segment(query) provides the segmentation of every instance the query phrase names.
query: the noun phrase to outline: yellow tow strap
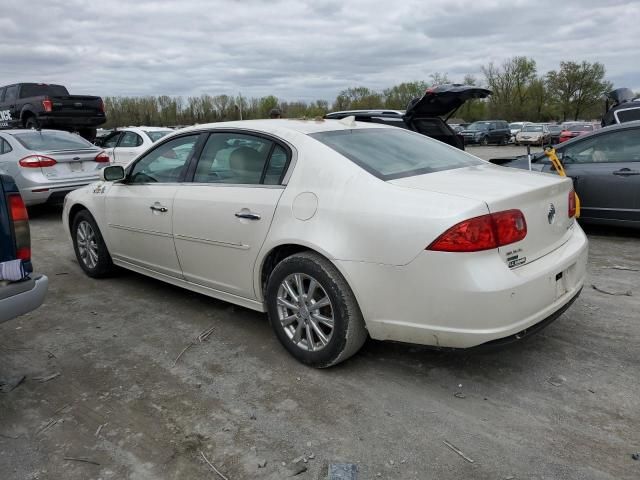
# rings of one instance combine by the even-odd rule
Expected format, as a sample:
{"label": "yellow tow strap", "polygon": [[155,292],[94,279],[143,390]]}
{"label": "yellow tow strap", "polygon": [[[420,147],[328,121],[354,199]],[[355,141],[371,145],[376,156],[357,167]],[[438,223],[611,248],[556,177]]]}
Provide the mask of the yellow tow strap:
{"label": "yellow tow strap", "polygon": [[[562,164],[556,153],[555,149],[552,147],[547,147],[544,151],[545,155],[549,158],[553,166],[560,176],[567,177],[566,173]],[[577,194],[574,189],[575,200],[576,204],[576,208],[575,217],[579,219],[580,213],[580,200]]]}

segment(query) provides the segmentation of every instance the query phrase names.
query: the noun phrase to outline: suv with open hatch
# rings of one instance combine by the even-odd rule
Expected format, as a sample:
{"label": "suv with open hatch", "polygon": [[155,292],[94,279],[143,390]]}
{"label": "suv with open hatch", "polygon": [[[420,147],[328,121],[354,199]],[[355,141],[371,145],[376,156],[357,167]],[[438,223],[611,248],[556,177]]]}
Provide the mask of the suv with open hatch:
{"label": "suv with open hatch", "polygon": [[467,85],[453,84],[446,84],[427,89],[422,97],[412,100],[405,111],[385,109],[355,110],[332,112],[325,115],[325,119],[340,119],[353,116],[356,121],[384,124],[411,130],[464,150],[464,142],[462,138],[447,122],[467,100],[485,98],[491,94],[490,90]]}

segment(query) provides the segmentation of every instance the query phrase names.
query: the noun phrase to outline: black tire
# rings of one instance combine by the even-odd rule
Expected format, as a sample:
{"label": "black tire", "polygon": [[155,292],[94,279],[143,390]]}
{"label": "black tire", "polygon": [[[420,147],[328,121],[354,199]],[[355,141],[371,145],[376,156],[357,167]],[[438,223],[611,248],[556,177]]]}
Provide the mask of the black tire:
{"label": "black tire", "polygon": [[[74,249],[78,262],[85,273],[92,278],[101,278],[109,276],[114,272],[115,268],[107,248],[100,231],[92,215],[86,210],[81,210],[74,218],[72,224],[71,233]],[[92,261],[87,260],[87,254],[83,255],[80,251],[78,229],[85,228],[87,223],[93,232],[94,238],[94,243],[97,250],[97,259],[94,265]]]}
{"label": "black tire", "polygon": [[92,143],[94,143],[95,140],[97,135],[97,129],[95,128],[81,128],[79,129],[78,130],[78,134],[83,138],[88,141]]}
{"label": "black tire", "polygon": [[485,146],[487,146],[489,143],[488,138],[489,137],[485,136],[480,140],[480,145]]}
{"label": "black tire", "polygon": [[28,129],[39,129],[40,127],[39,123],[36,117],[32,115],[28,117],[25,121],[25,128]]}
{"label": "black tire", "polygon": [[[275,267],[268,280],[265,295],[269,319],[278,339],[291,354],[302,363],[318,368],[325,368],[338,364],[355,354],[363,345],[367,337],[367,332],[362,314],[351,289],[344,278],[333,264],[316,252],[305,252],[285,258]],[[315,280],[331,303],[330,307],[333,318],[333,329],[327,343],[319,349],[311,351],[300,346],[290,338],[280,320],[278,305],[278,294],[285,279],[299,273],[308,280]],[[308,316],[313,317],[311,310],[305,310]],[[303,321],[301,317],[297,317],[296,325]]]}

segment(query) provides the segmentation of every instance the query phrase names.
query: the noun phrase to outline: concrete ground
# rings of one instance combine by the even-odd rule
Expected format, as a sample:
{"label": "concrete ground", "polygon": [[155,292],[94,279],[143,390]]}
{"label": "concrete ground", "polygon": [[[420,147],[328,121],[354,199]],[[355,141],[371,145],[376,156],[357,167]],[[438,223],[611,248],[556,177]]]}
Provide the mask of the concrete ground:
{"label": "concrete ground", "polygon": [[[60,208],[31,210],[35,269],[50,276],[47,302],[38,310],[0,326],[0,377],[23,374],[27,380],[8,393],[0,393],[0,478],[5,480],[46,479],[219,479],[201,455],[230,480],[258,478],[281,479],[307,467],[296,479],[325,479],[329,463],[350,462],[358,465],[360,479],[640,479],[640,463],[630,456],[640,450],[640,232],[588,228],[590,243],[589,277],[581,298],[561,318],[530,340],[499,351],[445,353],[414,346],[368,341],[358,356],[328,371],[304,367],[286,353],[272,333],[264,315],[180,289],[127,271],[111,279],[93,280],[82,274],[60,223]],[[176,358],[191,341],[207,328],[214,329],[208,339],[187,349],[176,363]],[[470,460],[453,451],[444,442],[450,443]]]}

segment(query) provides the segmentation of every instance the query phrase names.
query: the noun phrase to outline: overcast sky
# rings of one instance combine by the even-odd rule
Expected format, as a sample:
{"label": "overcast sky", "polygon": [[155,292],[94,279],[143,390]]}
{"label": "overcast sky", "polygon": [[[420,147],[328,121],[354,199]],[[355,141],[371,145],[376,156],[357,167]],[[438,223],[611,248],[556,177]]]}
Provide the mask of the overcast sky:
{"label": "overcast sky", "polygon": [[491,60],[497,63],[518,54],[535,58],[539,73],[558,68],[560,60],[604,62],[608,77],[616,87],[627,86],[640,91],[640,1],[605,0],[465,1],[449,0],[200,0],[162,1],[22,0],[3,10],[0,20],[0,76],[2,85],[23,80],[66,84],[72,93],[103,95],[161,95],[238,94],[257,96],[272,94],[287,100],[333,99],[342,88],[364,85],[378,90],[404,81],[427,80],[431,72],[446,72],[453,81],[460,81],[468,73],[483,79],[480,68]]}

